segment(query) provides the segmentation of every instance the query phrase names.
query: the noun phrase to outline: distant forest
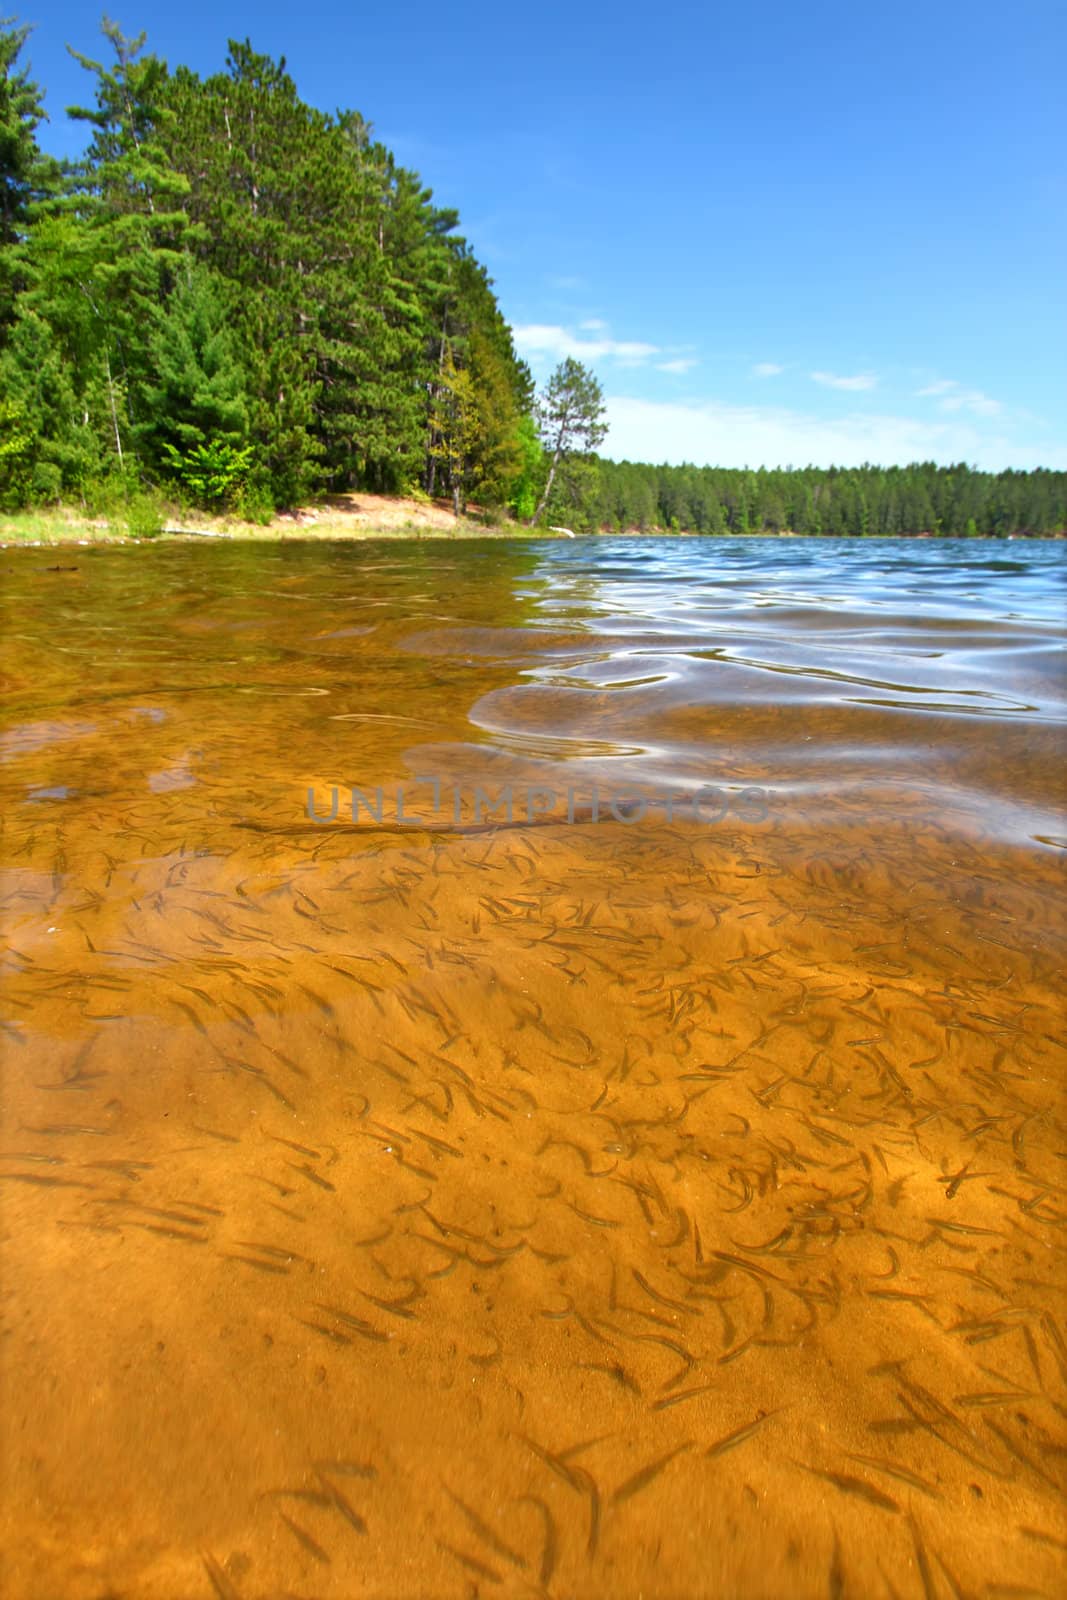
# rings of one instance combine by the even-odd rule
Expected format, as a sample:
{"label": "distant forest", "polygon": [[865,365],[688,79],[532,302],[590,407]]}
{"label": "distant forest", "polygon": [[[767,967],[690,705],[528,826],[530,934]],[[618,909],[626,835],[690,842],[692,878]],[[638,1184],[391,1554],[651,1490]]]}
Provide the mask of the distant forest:
{"label": "distant forest", "polygon": [[86,71],[87,105],[69,110],[90,134],[84,160],[59,164],[39,147],[43,94],[22,62],[29,29],[0,20],[0,509],[70,502],[151,521],[153,497],[266,522],[275,510],[351,489],[450,498],[456,510],[586,530],[661,529],[707,533],[956,534],[1049,533],[1067,526],[1067,473],[983,474],[962,466],[742,471],[613,463],[596,455],[606,435],[601,385],[578,361],[564,361],[540,394],[518,354],[489,277],[459,232],[459,218],[381,144],[358,110],[323,113],[302,102],[284,65],[233,41],[223,70],[207,78],[160,60],[105,19],[106,61],[75,55]]}
{"label": "distant forest", "polygon": [[942,468],[930,463],[888,468],[867,465],[851,469],[823,468],[740,470],[599,462],[597,501],[591,509],[595,522],[609,528],[662,528],[704,533],[794,532],[799,534],[894,536],[925,533],[948,536],[998,536],[1063,532],[1067,526],[1067,473],[1044,470],[985,473],[960,465]]}

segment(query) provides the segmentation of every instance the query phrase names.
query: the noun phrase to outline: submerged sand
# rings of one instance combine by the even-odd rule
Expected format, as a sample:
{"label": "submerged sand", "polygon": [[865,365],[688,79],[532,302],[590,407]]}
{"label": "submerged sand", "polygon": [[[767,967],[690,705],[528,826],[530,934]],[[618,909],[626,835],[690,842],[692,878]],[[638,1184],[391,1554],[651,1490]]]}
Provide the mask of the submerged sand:
{"label": "submerged sand", "polygon": [[[4,835],[5,1033],[0,1182],[5,1593],[20,1600],[180,1600],[549,1594],[556,1597],[1057,1595],[1064,1572],[1063,1028],[1056,987],[1064,965],[1061,853],[1018,827],[1052,805],[1047,681],[1029,668],[1045,723],[909,714],[810,700],[784,675],[740,715],[695,666],[678,698],[603,625],[597,640],[542,598],[530,558],[407,556],[364,566],[203,567],[174,549],[154,556],[155,607],[140,609],[147,551],[103,553],[58,596],[27,566],[10,573],[20,616],[6,670],[18,710],[2,749],[13,801]],[[440,773],[468,798],[475,782],[545,783],[560,772],[550,739],[584,740],[566,772],[611,786],[617,758],[656,795],[668,745],[682,788],[729,761],[770,798],[765,818],[601,820],[487,830],[308,827],[305,788]],[[809,735],[839,776],[814,785]]]}

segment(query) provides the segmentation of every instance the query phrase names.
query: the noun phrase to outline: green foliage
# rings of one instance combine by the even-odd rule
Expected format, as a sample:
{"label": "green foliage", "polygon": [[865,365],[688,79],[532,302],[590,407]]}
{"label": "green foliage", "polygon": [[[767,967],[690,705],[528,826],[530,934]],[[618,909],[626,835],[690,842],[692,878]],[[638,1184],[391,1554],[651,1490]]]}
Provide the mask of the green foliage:
{"label": "green foliage", "polygon": [[0,18],[0,245],[9,246],[16,242],[26,219],[33,192],[33,179],[42,159],[36,142],[36,129],[44,118],[40,92],[25,68],[18,68],[18,61],[31,30],[28,26],[16,27],[14,18]]}
{"label": "green foliage", "polygon": [[0,398],[0,510],[14,510],[26,502],[33,474],[34,456],[34,437],[27,412],[14,400]]}
{"label": "green foliage", "polygon": [[692,533],[793,533],[845,537],[914,535],[965,536],[1056,533],[1067,529],[1067,473],[1049,471],[981,473],[963,464],[943,468],[929,462],[903,467],[767,469],[758,470],[656,466],[600,460],[598,497],[594,512],[598,526],[624,529],[677,528]]}
{"label": "green foliage", "polygon": [[596,493],[595,480],[588,459],[607,435],[601,386],[593,374],[573,357],[568,357],[556,368],[536,405],[540,437],[549,462],[548,471],[540,499],[530,520],[532,525],[554,506],[558,507],[557,515],[569,514],[572,521],[584,522]]}
{"label": "green foliage", "polygon": [[[302,102],[285,66],[234,40],[223,71],[203,79],[184,67],[174,71],[105,18],[106,62],[72,52],[90,76],[93,96],[70,114],[89,128],[90,148],[62,185],[34,186],[41,162],[34,135],[41,114],[36,89],[14,66],[26,32],[0,30],[0,139],[15,128],[7,213],[17,218],[19,249],[0,258],[0,345],[5,317],[13,326],[5,358],[19,402],[31,418],[48,486],[86,495],[131,470],[171,481],[201,503],[236,503],[260,517],[328,490],[360,487],[502,497],[515,468],[517,423],[530,401],[529,373],[517,358],[487,277],[455,234],[457,215],[438,206],[417,175],[400,167],[356,111],[325,115]],[[434,429],[445,344],[459,382],[472,388],[463,409],[469,425],[461,451],[443,451]],[[32,473],[19,472],[17,495],[34,494]],[[5,304],[2,291],[16,253],[19,270]]]}
{"label": "green foliage", "polygon": [[454,508],[457,515],[466,508],[471,458],[477,447],[479,424],[473,381],[469,371],[457,368],[450,350],[439,373],[435,386],[430,417],[430,453],[432,458],[443,466],[452,490]]}
{"label": "green foliage", "polygon": [[262,526],[267,526],[272,522],[276,510],[275,505],[269,494],[262,486],[246,483],[240,489],[233,508],[237,516],[246,521]]}
{"label": "green foliage", "polygon": [[146,370],[139,389],[140,422],[134,427],[134,436],[149,463],[168,465],[206,443],[220,441],[235,449],[243,445],[249,432],[246,381],[235,337],[229,324],[223,286],[207,269],[188,260],[165,304],[154,307],[147,342]]}
{"label": "green foliage", "polygon": [[44,117],[41,92],[19,60],[31,29],[14,25],[14,19],[0,17],[0,341],[11,319],[15,300],[24,283],[21,249],[34,209],[58,184],[58,166],[41,152],[37,142],[37,130]]}
{"label": "green foliage", "polygon": [[507,503],[515,517],[521,521],[530,522],[534,517],[540,492],[545,481],[544,454],[534,417],[524,416],[519,419],[516,429],[515,440],[518,469],[508,486]]}
{"label": "green foliage", "polygon": [[553,525],[564,525],[578,533],[597,531],[600,494],[600,465],[595,457],[575,453],[563,458],[547,495],[543,500],[541,515],[546,522]]}
{"label": "green foliage", "polygon": [[126,510],[126,528],[130,536],[136,539],[149,539],[157,537],[164,531],[165,521],[163,508],[157,498],[151,494],[137,493],[129,499]]}
{"label": "green foliage", "polygon": [[9,507],[66,495],[151,534],[154,514],[144,484],[259,521],[329,490],[357,488],[451,496],[457,510],[506,504],[527,523],[547,517],[577,529],[672,528],[712,533],[798,532],[852,535],[1049,532],[1067,523],[1067,474],[978,474],[963,466],[742,472],[597,461],[606,433],[601,385],[574,359],[562,362],[537,400],[488,276],[458,233],[458,214],[440,206],[417,174],[400,166],[356,110],[328,115],[303,103],[284,64],[233,40],[222,70],[207,77],[165,63],[105,18],[106,62],[72,52],[88,74],[89,104],[72,110],[91,140],[84,158],[63,171],[38,148],[42,94],[20,62],[28,30],[0,20],[0,501]]}
{"label": "green foliage", "polygon": [[33,466],[27,499],[34,504],[40,505],[59,502],[62,495],[63,482],[61,469],[54,463],[38,460]]}
{"label": "green foliage", "polygon": [[167,442],[162,447],[166,462],[195,505],[213,510],[232,509],[239,504],[248,474],[253,452],[251,446],[240,448],[220,437],[203,444],[190,445],[183,453]]}

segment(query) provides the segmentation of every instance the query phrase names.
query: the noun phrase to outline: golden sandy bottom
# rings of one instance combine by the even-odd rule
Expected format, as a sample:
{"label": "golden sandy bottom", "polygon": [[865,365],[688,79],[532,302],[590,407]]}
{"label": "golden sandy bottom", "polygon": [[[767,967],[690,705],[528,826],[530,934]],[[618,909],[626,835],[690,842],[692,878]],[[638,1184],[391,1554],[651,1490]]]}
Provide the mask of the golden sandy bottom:
{"label": "golden sandy bottom", "polygon": [[10,1028],[3,1131],[5,1594],[29,1598],[534,1594],[599,1596],[1055,1595],[1063,1569],[1064,1387],[1059,1098],[1062,1052],[1048,986],[1061,959],[1043,877],[1028,858],[998,863],[931,835],[817,840],[784,833],[608,825],[359,846],[337,833],[303,850],[259,838],[234,855],[78,860],[73,897],[29,869],[9,877],[8,910],[48,912],[35,940],[14,941],[7,1015],[33,996],[36,1026]]}
{"label": "golden sandy bottom", "polygon": [[[1056,740],[1064,715],[1049,558],[903,553],[622,546],[436,546],[88,552],[73,565],[8,555],[0,666],[12,713],[0,743],[4,935],[0,1117],[0,1591],[7,1600],[454,1600],[497,1594],[571,1600],[1018,1600],[1062,1595],[1067,1581],[1064,1032],[1057,992],[1066,963]],[[307,785],[442,782],[608,782],[733,785],[724,819],[503,826],[483,833],[313,828],[302,815]],[[738,783],[765,786],[767,814],[740,815]]]}

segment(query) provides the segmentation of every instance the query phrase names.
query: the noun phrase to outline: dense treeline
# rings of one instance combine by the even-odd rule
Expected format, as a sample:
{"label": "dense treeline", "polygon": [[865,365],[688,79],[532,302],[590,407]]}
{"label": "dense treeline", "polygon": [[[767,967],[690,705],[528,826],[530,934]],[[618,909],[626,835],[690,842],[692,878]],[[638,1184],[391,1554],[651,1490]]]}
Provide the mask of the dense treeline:
{"label": "dense treeline", "polygon": [[267,518],[273,510],[351,488],[450,497],[459,512],[471,501],[500,514],[587,531],[658,528],[706,533],[991,534],[1054,532],[1067,525],[1067,473],[981,474],[964,466],[740,471],[614,463],[595,456],[606,434],[601,386],[576,360],[564,360],[538,397],[484,269],[418,175],[399,166],[357,110],[328,115],[302,103],[284,65],[232,41],[224,70],[208,78],[164,63],[105,19],[106,63],[75,54],[88,75],[89,104],[70,110],[90,134],[84,159],[60,165],[39,148],[42,94],[19,60],[29,30],[0,20],[0,509],[75,499],[88,506],[135,508],[155,491],[207,508]]}
{"label": "dense treeline", "polygon": [[302,103],[284,66],[232,41],[225,71],[203,80],[185,67],[173,71],[105,20],[113,61],[105,65],[78,55],[94,90],[91,104],[70,113],[86,122],[92,138],[84,161],[61,170],[38,149],[41,95],[17,61],[27,30],[6,25],[0,36],[0,223],[4,262],[0,283],[0,473],[7,503],[85,493],[102,481],[177,482],[199,503],[270,507],[357,485],[388,492],[412,489],[528,505],[536,491],[521,479],[535,462],[531,374],[518,358],[486,273],[457,233],[457,213],[439,208],[416,174],[398,166],[357,111],[326,115]]}
{"label": "dense treeline", "polygon": [[791,532],[843,536],[889,536],[928,533],[949,536],[1048,534],[1067,529],[1067,473],[1044,470],[991,473],[974,471],[963,464],[943,468],[928,462],[905,467],[815,468],[752,471],[686,466],[674,467],[600,461],[598,496],[589,513],[597,525],[613,529],[657,527],[703,533]]}

